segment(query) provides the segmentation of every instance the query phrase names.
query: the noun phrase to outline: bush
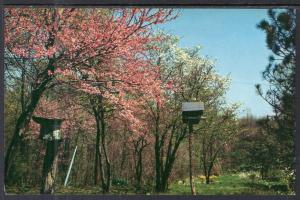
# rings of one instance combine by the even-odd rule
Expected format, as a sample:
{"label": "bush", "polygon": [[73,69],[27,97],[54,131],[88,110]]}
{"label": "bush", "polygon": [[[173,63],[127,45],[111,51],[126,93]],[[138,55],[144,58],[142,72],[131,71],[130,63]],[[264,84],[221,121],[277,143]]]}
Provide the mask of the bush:
{"label": "bush", "polygon": [[267,180],[272,181],[279,181],[284,180],[286,175],[285,175],[284,171],[280,170],[271,170],[268,175]]}
{"label": "bush", "polygon": [[124,179],[120,178],[117,178],[112,180],[112,185],[117,186],[128,186],[128,181]]}
{"label": "bush", "polygon": [[248,175],[248,177],[253,183],[255,181],[257,177],[256,178],[256,174],[252,173]]}
{"label": "bush", "polygon": [[275,184],[271,186],[271,190],[272,189],[276,191],[288,192],[289,190],[288,185],[286,184]]}
{"label": "bush", "polygon": [[293,170],[292,172],[288,173],[288,175],[285,180],[286,184],[287,183],[289,190],[289,191],[294,192],[295,190],[295,186],[296,176]]}
{"label": "bush", "polygon": [[[201,183],[205,183],[206,179],[207,178],[203,175],[201,175],[197,177],[199,178]],[[211,182],[215,182],[217,180],[218,176],[213,175],[209,177],[210,181]]]}
{"label": "bush", "polygon": [[201,183],[204,183],[206,179],[205,176],[201,175],[197,177],[199,178]]}
{"label": "bush", "polygon": [[214,175],[210,176],[209,178],[211,182],[215,182],[216,181],[218,177]]}
{"label": "bush", "polygon": [[180,180],[178,181],[178,185],[183,185],[184,181]]}
{"label": "bush", "polygon": [[237,174],[240,178],[248,178],[253,181],[258,178],[259,178],[259,173],[254,171],[250,171],[246,172],[241,172]]}

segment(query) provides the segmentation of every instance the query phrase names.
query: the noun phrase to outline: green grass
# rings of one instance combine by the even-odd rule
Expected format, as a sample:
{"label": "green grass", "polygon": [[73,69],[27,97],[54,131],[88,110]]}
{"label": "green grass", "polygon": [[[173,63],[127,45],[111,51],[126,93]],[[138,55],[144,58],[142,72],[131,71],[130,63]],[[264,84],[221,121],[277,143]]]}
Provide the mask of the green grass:
{"label": "green grass", "polygon": [[[230,175],[225,175],[218,177],[216,181],[210,184],[201,183],[196,180],[196,190],[198,195],[282,195],[291,194],[286,191],[285,184],[281,182],[271,182],[265,181],[258,179],[252,180],[247,176],[241,176],[232,174]],[[100,186],[94,186],[74,187],[70,186],[66,187],[62,186],[58,186],[55,194],[75,194],[73,195],[80,194],[94,195],[96,194],[101,195]],[[161,193],[161,195],[190,195],[191,193],[189,185],[178,184],[178,181],[177,181],[169,185],[169,190],[165,193]],[[39,188],[13,187],[7,187],[6,192],[10,194],[39,194]],[[135,195],[134,187],[115,187],[111,187],[111,195],[120,195],[124,194],[129,195]],[[156,194],[149,191],[148,192],[144,192],[144,194]]]}
{"label": "green grass", "polygon": [[[283,184],[279,182],[270,182],[259,180],[252,181],[247,177],[241,177],[237,175],[224,175],[219,177],[216,181],[210,184],[201,183],[196,181],[195,187],[198,195],[273,195],[288,194],[287,191],[282,190],[274,190],[279,188],[282,189]],[[185,185],[179,184],[174,182],[169,188],[168,194],[187,194],[185,195],[191,194],[190,188],[189,184]],[[280,185],[281,187],[275,187]]]}

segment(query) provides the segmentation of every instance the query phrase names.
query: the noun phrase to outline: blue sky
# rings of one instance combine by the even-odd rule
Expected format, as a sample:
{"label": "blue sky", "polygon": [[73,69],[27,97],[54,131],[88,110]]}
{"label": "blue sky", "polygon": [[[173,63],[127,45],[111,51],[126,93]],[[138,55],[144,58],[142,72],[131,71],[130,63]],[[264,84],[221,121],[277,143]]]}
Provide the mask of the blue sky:
{"label": "blue sky", "polygon": [[263,80],[261,74],[268,63],[268,57],[271,52],[267,49],[265,41],[265,33],[255,27],[262,19],[267,18],[267,9],[207,9],[191,8],[189,9],[180,9],[180,16],[176,19],[168,23],[164,24],[161,28],[166,32],[180,37],[180,47],[191,47],[197,45],[202,46],[201,55],[209,57],[216,60],[216,68],[219,73],[223,75],[229,74],[232,80],[230,89],[226,95],[228,102],[237,102],[242,104],[240,110],[239,116],[244,116],[249,110],[254,116],[259,117],[273,114],[272,109],[261,97],[256,94],[254,85],[259,82],[265,89],[269,84]]}

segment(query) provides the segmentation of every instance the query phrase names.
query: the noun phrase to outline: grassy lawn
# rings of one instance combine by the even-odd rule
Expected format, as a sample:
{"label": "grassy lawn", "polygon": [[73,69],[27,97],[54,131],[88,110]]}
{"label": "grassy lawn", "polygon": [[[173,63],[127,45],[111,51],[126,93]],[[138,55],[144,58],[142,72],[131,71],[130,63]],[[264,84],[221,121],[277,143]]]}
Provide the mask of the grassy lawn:
{"label": "grassy lawn", "polygon": [[[242,177],[238,175],[234,175],[224,175],[217,178],[213,183],[209,184],[201,183],[196,180],[196,190],[198,195],[284,195],[288,194],[284,184],[280,182],[270,182],[259,180],[252,180],[247,177]],[[101,195],[100,188],[95,186],[75,187],[70,186],[66,187],[61,186],[57,187],[56,194],[72,194],[76,195],[83,194],[89,194],[93,195],[97,194]],[[189,185],[178,184],[178,182],[175,182],[169,186],[169,190],[165,193],[161,193],[161,195],[189,195],[191,194]],[[11,187],[6,188],[7,193],[12,194],[39,194],[39,188],[29,188],[23,187],[21,188]],[[120,195],[125,194],[131,195],[135,194],[133,187],[120,187],[112,186],[110,194],[116,195]],[[150,191],[143,193],[149,195],[155,194]]]}
{"label": "grassy lawn", "polygon": [[[284,187],[283,183],[277,182],[269,182],[260,180],[256,180],[252,181],[247,177],[241,177],[238,175],[224,175],[219,177],[216,181],[210,184],[201,183],[196,181],[196,190],[198,195],[278,195],[283,194],[281,195],[287,194]],[[185,185],[174,183],[169,187],[170,189],[169,194],[191,194],[189,184]]]}

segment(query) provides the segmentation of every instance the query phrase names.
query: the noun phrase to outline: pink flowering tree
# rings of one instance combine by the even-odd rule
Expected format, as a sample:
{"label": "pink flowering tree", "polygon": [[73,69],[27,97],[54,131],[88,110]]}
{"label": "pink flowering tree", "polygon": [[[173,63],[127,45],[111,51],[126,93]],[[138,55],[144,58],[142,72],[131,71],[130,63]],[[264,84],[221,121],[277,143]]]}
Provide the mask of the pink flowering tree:
{"label": "pink flowering tree", "polygon": [[135,105],[131,105],[133,109],[131,114],[135,117],[129,118],[125,116],[118,112],[115,112],[115,115],[111,117],[108,122],[110,125],[111,131],[116,132],[122,133],[126,138],[126,144],[127,144],[132,156],[132,161],[134,168],[134,180],[135,180],[134,184],[137,193],[141,192],[142,186],[143,188],[142,180],[144,172],[143,166],[144,150],[145,148],[150,146],[153,142],[153,136],[151,132],[150,123],[148,123],[149,118],[147,117],[147,113],[145,109],[145,105],[139,103],[138,105],[136,101],[130,101],[136,103]]}
{"label": "pink flowering tree", "polygon": [[[8,147],[5,158],[5,177],[7,174],[11,160],[19,141],[26,131],[31,118],[44,92],[60,84],[67,84],[72,87],[93,96],[90,103],[93,107],[96,122],[103,120],[106,107],[117,109],[120,115],[135,120],[131,112],[130,102],[135,101],[128,101],[128,96],[135,96],[137,101],[140,94],[147,98],[160,98],[160,81],[157,77],[158,67],[150,64],[145,57],[147,49],[147,44],[161,39],[157,37],[150,37],[151,30],[154,25],[166,22],[176,17],[171,10],[167,9],[85,9],[63,8],[6,8],[5,13],[5,51],[9,54],[8,58],[13,64],[7,65],[7,70],[24,72],[24,108],[17,120],[13,137]],[[107,183],[103,189],[106,193],[109,188]],[[99,123],[96,130],[103,128]],[[108,158],[104,155],[106,162]],[[104,106],[103,102],[109,106]]]}

